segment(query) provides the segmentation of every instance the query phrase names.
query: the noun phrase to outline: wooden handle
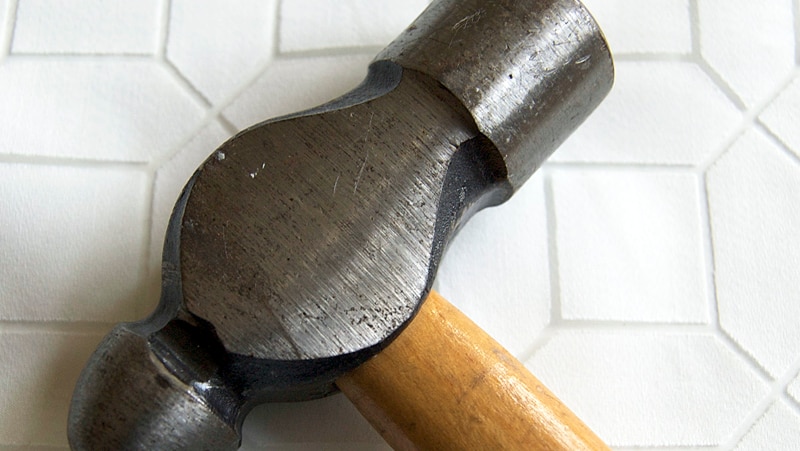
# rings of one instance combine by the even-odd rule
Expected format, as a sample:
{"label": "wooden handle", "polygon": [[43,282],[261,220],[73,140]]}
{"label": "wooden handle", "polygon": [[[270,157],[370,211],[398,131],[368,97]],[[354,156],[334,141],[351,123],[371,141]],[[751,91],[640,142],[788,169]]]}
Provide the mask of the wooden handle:
{"label": "wooden handle", "polygon": [[470,450],[507,449],[532,450],[609,450],[606,445],[514,357],[463,314],[437,293],[431,292],[418,314],[398,338],[383,351],[350,373],[337,379],[337,385],[394,449]]}

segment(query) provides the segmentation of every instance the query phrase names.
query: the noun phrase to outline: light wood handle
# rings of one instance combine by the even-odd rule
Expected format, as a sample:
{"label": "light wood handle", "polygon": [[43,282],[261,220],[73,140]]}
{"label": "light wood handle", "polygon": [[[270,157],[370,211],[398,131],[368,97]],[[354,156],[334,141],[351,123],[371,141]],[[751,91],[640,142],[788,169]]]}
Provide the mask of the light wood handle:
{"label": "light wood handle", "polygon": [[471,450],[608,450],[607,446],[514,357],[463,314],[437,293],[432,291],[417,315],[397,339],[383,351],[353,371],[337,380],[337,385],[394,449]]}

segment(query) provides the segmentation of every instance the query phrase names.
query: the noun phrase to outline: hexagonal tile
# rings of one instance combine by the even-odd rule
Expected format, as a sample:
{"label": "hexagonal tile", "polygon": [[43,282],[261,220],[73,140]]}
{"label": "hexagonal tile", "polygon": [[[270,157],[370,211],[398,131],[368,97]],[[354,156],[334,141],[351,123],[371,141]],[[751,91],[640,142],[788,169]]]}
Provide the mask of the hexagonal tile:
{"label": "hexagonal tile", "polygon": [[273,50],[275,1],[250,0],[231,2],[223,0],[176,0],[171,3],[170,22],[170,31],[167,44],[167,57],[189,81],[213,103],[221,101],[233,92],[272,56]]}
{"label": "hexagonal tile", "polygon": [[760,120],[788,146],[800,158],[800,127],[797,126],[800,122],[800,77],[796,77],[792,83],[785,89],[780,94],[761,114]]}
{"label": "hexagonal tile", "polygon": [[358,85],[366,75],[368,65],[374,55],[363,54],[296,59],[284,58],[277,59],[268,66],[255,83],[248,87],[223,113],[226,118],[241,129],[270,118],[295,112],[318,105],[341,95]]}
{"label": "hexagonal tile", "polygon": [[26,449],[67,446],[66,421],[70,399],[81,368],[81,363],[86,361],[102,337],[98,334],[32,333],[5,333],[0,333],[0,378],[3,382],[3,388],[0,392],[0,435],[4,449],[9,445],[18,445]]}
{"label": "hexagonal tile", "polygon": [[553,188],[556,217],[556,238],[558,253],[562,316],[568,319],[590,319],[695,323],[708,321],[708,314],[703,246],[698,199],[698,180],[694,175],[676,172],[562,170],[553,172]]}
{"label": "hexagonal tile", "polygon": [[280,19],[280,52],[289,52],[360,46],[384,46],[397,36],[428,4],[430,0],[408,0],[400,2],[388,0],[341,0],[334,2],[323,0],[295,0],[281,2]]}
{"label": "hexagonal tile", "polygon": [[752,106],[771,93],[782,79],[790,74],[795,64],[795,35],[791,0],[770,0],[755,2],[748,0],[698,0],[701,56],[713,67],[743,101],[745,105]]}
{"label": "hexagonal tile", "polygon": [[12,52],[31,53],[140,54],[153,54],[158,47],[157,32],[160,27],[161,9],[159,0],[144,0],[133,2],[108,2],[100,0],[75,0],[68,2],[56,0],[18,0]]}
{"label": "hexagonal tile", "polygon": [[763,446],[768,443],[769,449],[782,450],[795,449],[800,441],[800,417],[783,402],[778,401],[758,420],[736,446],[733,451],[757,451],[767,449]]}
{"label": "hexagonal tile", "polygon": [[781,375],[800,353],[800,329],[797,322],[800,317],[800,286],[797,282],[797,269],[800,265],[800,210],[796,207],[800,195],[800,167],[759,131],[751,131],[742,137],[709,170],[707,180],[714,251],[718,308],[721,326],[773,376]]}
{"label": "hexagonal tile", "polygon": [[91,168],[13,164],[0,164],[0,229],[0,244],[6,264],[0,275],[0,320],[76,320],[115,321],[132,319],[132,304],[141,294],[141,256],[146,218],[146,174],[139,170],[114,168]]}
{"label": "hexagonal tile", "polygon": [[635,62],[617,61],[615,86],[608,97],[589,118],[553,155],[553,161],[572,162],[608,162],[676,165],[692,165],[702,161],[720,145],[741,119],[741,114],[712,81],[694,64],[683,62]]}
{"label": "hexagonal tile", "polygon": [[[86,159],[147,162],[157,155],[171,152],[202,120],[204,112],[168,72],[155,63],[138,60],[119,60],[107,61],[84,59],[9,59],[0,68],[0,117],[9,118],[0,137],[0,148],[4,153]],[[37,133],[31,133],[31,124],[38,124]]]}
{"label": "hexagonal tile", "polygon": [[668,53],[689,54],[692,49],[688,0],[583,0],[584,4],[594,16],[604,33],[614,54],[637,53]]}
{"label": "hexagonal tile", "polygon": [[536,174],[506,204],[480,212],[466,224],[451,244],[440,267],[434,288],[475,321],[494,338],[514,354],[520,355],[550,320],[550,273],[548,265],[548,239],[542,175]]}
{"label": "hexagonal tile", "polygon": [[675,446],[711,446],[719,444],[743,421],[749,411],[768,391],[768,387],[728,348],[712,335],[703,333],[599,331],[564,330],[559,332],[528,362],[528,366],[543,382],[602,438],[614,446],[670,447]]}

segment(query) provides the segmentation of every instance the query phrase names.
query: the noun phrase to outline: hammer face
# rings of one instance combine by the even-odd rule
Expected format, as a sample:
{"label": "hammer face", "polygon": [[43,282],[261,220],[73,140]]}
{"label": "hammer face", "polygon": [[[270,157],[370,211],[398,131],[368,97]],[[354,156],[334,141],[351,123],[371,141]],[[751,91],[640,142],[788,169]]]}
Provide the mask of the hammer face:
{"label": "hammer face", "polygon": [[[340,104],[251,128],[225,143],[203,166],[196,176],[183,213],[180,262],[185,310],[211,324],[228,352],[260,359],[291,360],[321,359],[342,356],[380,345],[409,319],[429,289],[442,247],[463,212],[494,184],[503,184],[504,166],[494,146],[486,140],[474,141],[480,136],[469,114],[449,92],[427,76],[387,63],[377,64],[362,89],[372,97],[345,108]],[[496,179],[467,179],[464,172],[449,170],[455,156],[467,143],[479,143],[470,164]],[[499,170],[487,172],[484,168],[491,161]],[[361,96],[357,91],[348,101]],[[448,181],[448,175],[461,179]]]}

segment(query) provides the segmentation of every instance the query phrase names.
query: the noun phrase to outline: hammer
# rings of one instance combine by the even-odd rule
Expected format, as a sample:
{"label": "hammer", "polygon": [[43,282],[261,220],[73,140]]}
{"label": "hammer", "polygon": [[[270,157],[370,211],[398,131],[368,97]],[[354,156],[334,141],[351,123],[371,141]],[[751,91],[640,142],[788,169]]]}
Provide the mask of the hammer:
{"label": "hammer", "polygon": [[608,47],[592,17],[577,0],[442,0],[435,2],[373,61],[362,84],[342,97],[310,110],[257,124],[236,135],[212,153],[187,183],[172,213],[164,244],[161,301],[153,314],[139,322],[118,324],[102,341],[79,378],[69,411],[69,442],[74,449],[237,449],[244,417],[256,404],[273,401],[300,401],[343,391],[395,449],[606,449],[604,444],[518,361],[430,288],[447,242],[476,210],[506,201],[595,107],[612,87],[613,67]]}

